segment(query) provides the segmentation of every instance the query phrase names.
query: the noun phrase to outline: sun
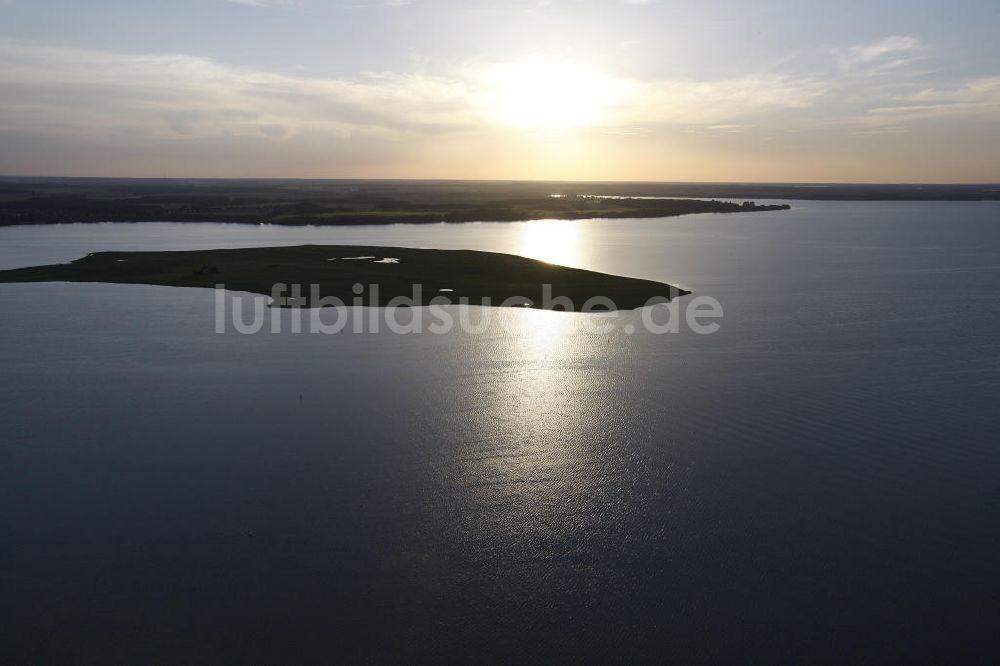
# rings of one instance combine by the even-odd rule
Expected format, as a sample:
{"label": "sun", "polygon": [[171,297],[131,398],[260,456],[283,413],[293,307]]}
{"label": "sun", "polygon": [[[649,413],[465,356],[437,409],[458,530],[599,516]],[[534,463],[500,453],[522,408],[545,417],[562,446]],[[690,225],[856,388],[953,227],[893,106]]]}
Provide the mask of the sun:
{"label": "sun", "polygon": [[536,57],[509,64],[497,65],[486,70],[482,77],[483,90],[479,97],[480,104],[490,119],[497,123],[526,129],[555,128],[571,128],[596,125],[606,120],[611,106],[620,95],[622,85],[598,70],[565,60],[546,57]]}

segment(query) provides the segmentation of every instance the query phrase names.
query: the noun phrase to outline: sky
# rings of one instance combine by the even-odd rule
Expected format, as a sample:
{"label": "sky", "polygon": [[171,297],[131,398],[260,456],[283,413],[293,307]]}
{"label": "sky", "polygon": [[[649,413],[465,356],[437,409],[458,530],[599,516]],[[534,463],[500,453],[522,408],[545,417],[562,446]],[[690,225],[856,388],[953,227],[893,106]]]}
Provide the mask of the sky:
{"label": "sky", "polygon": [[515,0],[494,2],[423,0],[0,0],[0,175],[183,177],[414,178],[767,182],[999,182],[1000,167],[1000,2],[993,0],[934,2],[926,0],[757,0]]}

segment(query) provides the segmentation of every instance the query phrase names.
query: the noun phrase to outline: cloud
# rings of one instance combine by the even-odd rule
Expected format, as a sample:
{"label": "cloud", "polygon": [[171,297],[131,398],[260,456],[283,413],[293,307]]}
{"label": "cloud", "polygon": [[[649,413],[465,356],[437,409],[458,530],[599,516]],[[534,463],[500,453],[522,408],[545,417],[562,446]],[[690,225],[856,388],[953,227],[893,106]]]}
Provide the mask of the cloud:
{"label": "cloud", "polygon": [[912,36],[890,36],[868,44],[851,47],[848,51],[854,61],[859,62],[871,62],[895,54],[913,51],[919,47],[919,40]]}
{"label": "cloud", "polygon": [[296,4],[298,0],[223,0],[229,3],[252,7],[262,7],[262,8]]}
{"label": "cloud", "polygon": [[457,128],[472,121],[461,82],[424,75],[370,74],[353,80],[298,77],[226,66],[210,58],[179,54],[126,54],[0,41],[0,85],[4,92],[0,106],[0,116],[6,129],[48,132],[136,132],[165,137],[178,133],[191,136],[257,134],[263,127],[282,126],[293,132],[299,129],[320,130],[340,134],[363,130],[376,132],[432,130],[443,127]]}
{"label": "cloud", "polygon": [[868,74],[879,74],[898,69],[923,58],[923,47],[918,38],[908,35],[898,35],[887,37],[868,43],[835,50],[834,53],[841,68],[847,71],[862,71]]}
{"label": "cloud", "polygon": [[986,77],[976,79],[957,86],[925,88],[915,93],[897,98],[893,103],[871,109],[871,113],[884,116],[891,116],[897,121],[901,118],[912,120],[942,117],[980,117],[1000,121],[1000,77]]}
{"label": "cloud", "polygon": [[[181,172],[210,162],[223,174],[260,173],[252,165],[265,163],[272,173],[380,173],[405,163],[413,174],[430,175],[433,163],[475,165],[485,155],[512,155],[519,151],[541,150],[525,130],[540,114],[535,106],[541,100],[553,122],[542,127],[554,134],[567,125],[578,125],[580,135],[566,139],[579,145],[600,145],[611,151],[636,150],[621,159],[649,160],[657,141],[704,140],[734,145],[795,134],[801,147],[808,136],[891,135],[908,131],[910,124],[942,117],[973,117],[1000,122],[1000,75],[937,85],[901,68],[874,80],[866,72],[920,52],[915,38],[894,37],[842,50],[854,64],[850,72],[828,65],[829,72],[753,73],[713,80],[686,78],[639,79],[617,76],[577,64],[528,59],[512,63],[469,60],[446,64],[424,61],[412,72],[369,72],[350,77],[316,77],[233,66],[209,57],[178,53],[120,53],[0,39],[0,169],[15,173],[64,170],[61,156],[75,150],[80,164],[106,156],[131,155],[132,172],[148,172],[156,164],[171,163]],[[111,173],[125,168],[109,162],[102,170]],[[576,100],[593,108],[575,109]]]}
{"label": "cloud", "polygon": [[815,78],[774,75],[752,75],[744,77],[713,81],[678,80],[674,81],[661,81],[639,84],[633,107],[627,112],[635,118],[647,123],[675,123],[709,125],[731,124],[735,121],[778,111],[810,108],[827,90],[827,84]]}
{"label": "cloud", "polygon": [[905,126],[895,125],[889,125],[887,126],[883,126],[873,127],[869,129],[861,129],[850,132],[850,134],[858,136],[866,136],[889,135],[901,134],[909,132],[909,128]]}
{"label": "cloud", "polygon": [[[143,134],[162,138],[255,135],[286,137],[305,130],[341,136],[362,131],[400,139],[411,134],[487,131],[496,109],[483,101],[496,97],[491,87],[497,71],[524,72],[535,68],[470,61],[437,74],[383,72],[338,79],[295,76],[229,66],[210,58],[183,54],[125,54],[0,40],[0,120],[8,131],[71,133]],[[640,81],[589,75],[615,94],[599,100],[603,113],[587,122],[607,128],[676,124],[738,124],[739,120],[775,110],[807,108],[824,90],[817,81],[776,76],[748,77],[716,81]]]}

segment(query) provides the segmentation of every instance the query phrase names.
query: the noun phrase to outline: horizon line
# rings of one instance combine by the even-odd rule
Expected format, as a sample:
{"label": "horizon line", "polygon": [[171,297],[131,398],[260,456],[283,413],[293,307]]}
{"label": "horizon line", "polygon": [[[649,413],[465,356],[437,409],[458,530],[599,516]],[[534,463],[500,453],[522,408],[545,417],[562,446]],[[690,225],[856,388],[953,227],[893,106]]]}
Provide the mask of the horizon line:
{"label": "horizon line", "polygon": [[580,180],[520,178],[484,178],[470,179],[466,178],[362,177],[316,177],[272,176],[172,176],[44,175],[0,174],[0,180],[122,180],[145,181],[297,181],[326,182],[399,182],[514,183],[660,185],[748,185],[767,186],[771,185],[829,187],[837,186],[926,187],[938,187],[961,186],[975,187],[1000,186],[1000,181],[955,181],[945,182],[899,181],[737,181],[619,180],[584,179]]}

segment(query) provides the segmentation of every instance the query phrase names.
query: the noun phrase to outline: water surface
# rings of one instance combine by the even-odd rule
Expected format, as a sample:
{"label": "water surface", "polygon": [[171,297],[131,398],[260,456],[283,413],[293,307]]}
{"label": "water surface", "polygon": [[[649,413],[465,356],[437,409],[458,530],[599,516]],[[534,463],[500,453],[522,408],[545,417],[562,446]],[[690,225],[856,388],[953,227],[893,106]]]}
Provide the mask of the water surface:
{"label": "water surface", "polygon": [[[485,334],[413,335],[217,335],[210,290],[91,284],[0,285],[0,656],[6,662],[329,663],[334,660],[459,660],[472,655],[529,660],[672,661],[911,661],[987,655],[1000,619],[1000,488],[1000,414],[1000,203],[796,202],[792,211],[663,219],[300,229],[230,225],[73,225],[0,228],[0,268],[67,261],[97,250],[185,249],[327,242],[490,250],[515,253],[600,271],[667,281],[719,299],[726,312],[716,335],[589,334],[572,325],[576,315],[503,309]],[[624,313],[619,323],[639,323],[639,313]]]}

